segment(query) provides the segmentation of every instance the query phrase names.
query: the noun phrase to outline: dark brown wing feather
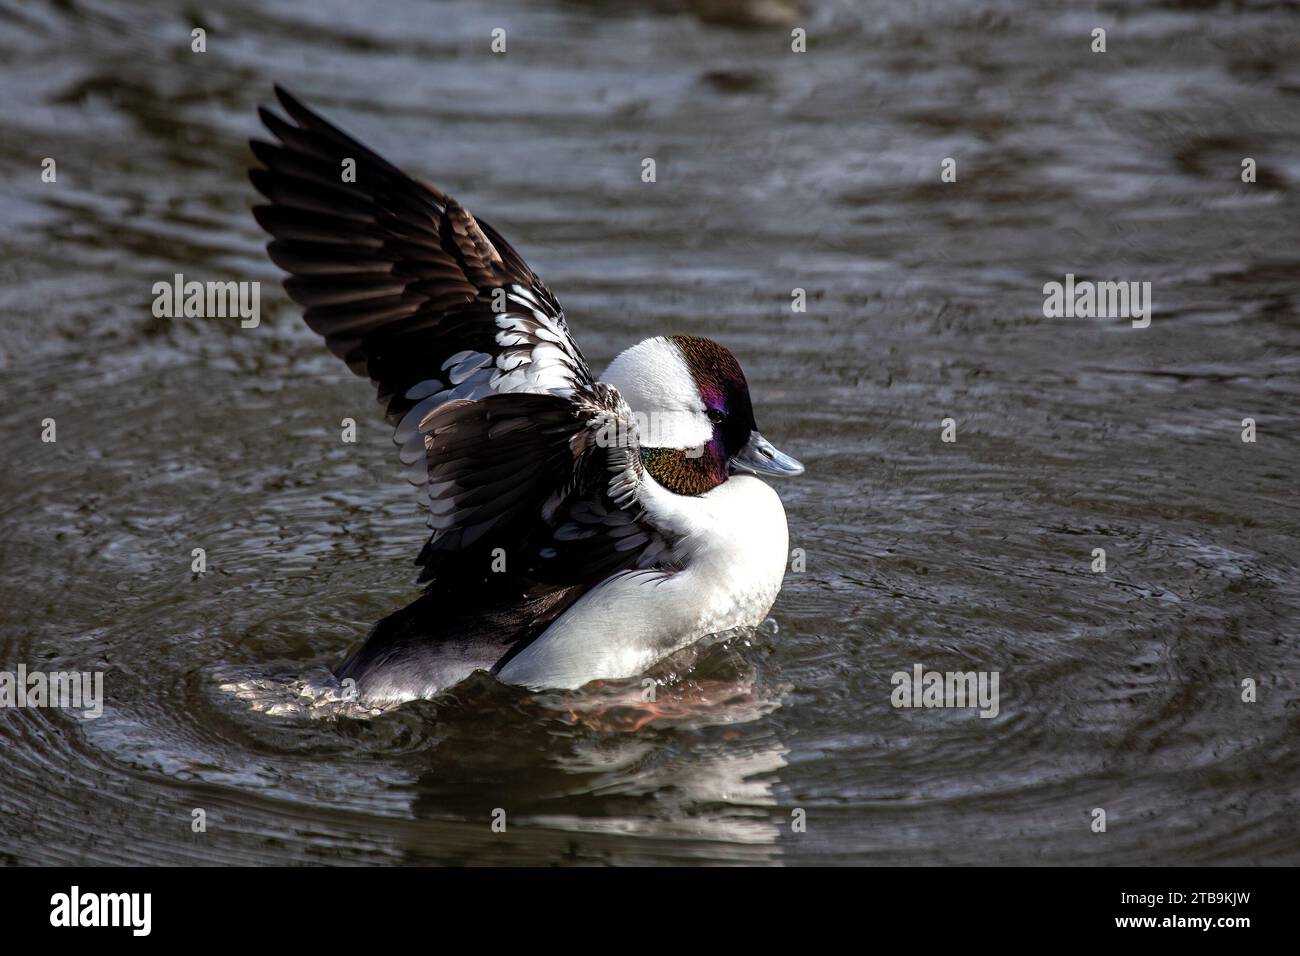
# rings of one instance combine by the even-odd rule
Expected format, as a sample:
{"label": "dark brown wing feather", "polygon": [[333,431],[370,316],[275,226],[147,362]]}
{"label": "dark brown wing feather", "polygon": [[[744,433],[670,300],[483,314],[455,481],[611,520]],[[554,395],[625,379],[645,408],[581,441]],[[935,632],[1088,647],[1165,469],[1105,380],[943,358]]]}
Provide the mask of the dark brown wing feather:
{"label": "dark brown wing feather", "polygon": [[[546,344],[548,361],[563,363],[560,374],[572,387],[591,383],[591,373],[569,334],[563,313],[553,294],[500,235],[443,192],[413,179],[308,109],[279,87],[276,94],[293,123],[264,108],[259,115],[279,144],[252,141],[251,148],[265,168],[250,170],[250,180],[270,203],[253,208],[254,217],[275,238],[267,247],[272,260],[290,274],[285,291],[304,308],[304,320],[353,371],[374,381],[389,420],[395,424],[419,402],[407,393],[420,386],[427,397],[442,388],[455,391],[443,363],[466,350],[489,356],[500,365],[534,361],[533,349]],[[507,317],[521,332],[508,346],[497,341]],[[355,182],[343,182],[343,160],[355,160]],[[504,390],[532,390],[526,380],[507,382]],[[456,398],[478,397],[465,388]]]}

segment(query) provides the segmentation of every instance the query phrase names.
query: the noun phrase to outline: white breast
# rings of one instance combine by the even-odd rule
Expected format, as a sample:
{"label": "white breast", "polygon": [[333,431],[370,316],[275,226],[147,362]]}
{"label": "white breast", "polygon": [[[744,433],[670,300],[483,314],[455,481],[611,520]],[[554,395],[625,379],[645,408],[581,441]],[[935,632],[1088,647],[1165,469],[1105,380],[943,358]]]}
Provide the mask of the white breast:
{"label": "white breast", "polygon": [[673,555],[684,569],[674,573],[647,571],[625,572],[610,578],[584,596],[498,673],[501,680],[534,688],[573,688],[598,678],[615,679],[639,675],[658,660],[705,635],[762,622],[779,592],[787,560],[788,536],[784,511],[776,493],[758,478],[736,475],[702,497],[674,496],[647,478],[648,493],[642,501],[661,526],[672,526],[681,536]]}

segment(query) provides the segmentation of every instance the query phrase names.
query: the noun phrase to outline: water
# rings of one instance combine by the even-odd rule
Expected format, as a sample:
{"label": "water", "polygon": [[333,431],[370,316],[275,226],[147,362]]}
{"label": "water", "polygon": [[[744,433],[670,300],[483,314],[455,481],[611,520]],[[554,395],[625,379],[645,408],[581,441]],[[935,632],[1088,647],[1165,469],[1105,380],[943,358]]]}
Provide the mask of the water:
{"label": "water", "polygon": [[[8,862],[331,863],[1150,863],[1300,862],[1297,534],[1300,241],[1300,16],[1282,6],[923,3],[658,4],[643,13],[600,2],[494,4],[230,3],[199,16],[167,2],[36,0],[2,6],[0,378],[5,466],[0,473],[0,665],[105,671],[105,716],[95,720],[56,710],[1,710],[0,859]],[[562,299],[579,342],[597,367],[646,334],[686,331],[723,340],[747,368],[764,433],[808,465],[806,476],[778,486],[807,569],[790,575],[767,628],[694,650],[648,709],[625,684],[540,696],[476,677],[447,698],[369,717],[300,699],[378,618],[409,601],[424,527],[369,388],[324,351],[282,294],[252,216],[246,141],[278,81],[391,158],[434,181],[501,228]],[[1152,323],[1043,318],[1042,286],[1066,275],[1153,283]],[[152,317],[152,286],[179,271],[192,279],[262,280],[262,322]],[[999,672],[1000,714],[891,708],[891,673],[924,668]],[[224,688],[242,682],[282,705],[269,714]],[[809,53],[790,53],[790,26],[808,28]],[[507,55],[487,52],[495,26],[507,28]],[[343,417],[359,422],[358,444],[338,440]],[[1108,29],[1108,52],[1089,52],[1093,27]],[[192,26],[206,28],[208,53],[190,52]],[[40,182],[41,158],[57,159],[57,183]],[[957,183],[938,181],[943,158],[957,159]],[[642,158],[657,159],[657,183],[640,182]],[[57,444],[39,441],[43,418],[57,420]],[[1241,158],[1257,160],[1257,182],[1241,183]],[[808,290],[807,312],[790,312],[793,288]],[[1107,810],[1107,833],[1092,833],[1093,808]],[[1244,678],[1258,682],[1257,703],[1241,702]],[[957,442],[939,441],[946,417],[957,421]],[[1258,441],[1240,441],[1245,417],[1257,421]],[[199,546],[209,571],[189,571]]]}

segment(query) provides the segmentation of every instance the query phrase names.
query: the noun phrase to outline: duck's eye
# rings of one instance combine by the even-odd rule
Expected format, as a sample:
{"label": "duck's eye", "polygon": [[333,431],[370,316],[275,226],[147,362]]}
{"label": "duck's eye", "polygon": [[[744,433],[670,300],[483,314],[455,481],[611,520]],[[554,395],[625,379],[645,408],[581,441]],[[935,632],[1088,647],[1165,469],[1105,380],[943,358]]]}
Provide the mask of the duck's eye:
{"label": "duck's eye", "polygon": [[719,409],[709,408],[707,411],[707,416],[712,423],[716,425],[723,421],[725,416]]}

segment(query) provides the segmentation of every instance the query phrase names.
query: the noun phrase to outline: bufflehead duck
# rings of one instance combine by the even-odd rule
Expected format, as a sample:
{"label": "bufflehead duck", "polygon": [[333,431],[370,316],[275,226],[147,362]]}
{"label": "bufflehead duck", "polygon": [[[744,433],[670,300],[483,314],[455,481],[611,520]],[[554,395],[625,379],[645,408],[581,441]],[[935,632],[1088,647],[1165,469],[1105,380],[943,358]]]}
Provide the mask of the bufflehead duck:
{"label": "bufflehead duck", "polygon": [[652,337],[622,352],[598,380],[582,357],[555,296],[493,228],[439,190],[408,176],[276,87],[289,121],[264,108],[259,116],[278,143],[250,142],[261,167],[250,171],[251,182],[270,202],[252,211],[269,235],[268,256],[289,274],[284,287],[332,352],[376,385],[410,479],[427,499],[432,534],[418,557],[423,595],[376,625],[365,644],[336,670],[338,680],[353,679],[363,701],[382,703],[435,696],[480,668],[526,688],[576,688],[592,680],[633,677],[699,637],[763,621],[780,589],[787,558],[787,523],[778,495],[754,475],[797,476],[804,467],[765,440],[756,428],[745,376],[731,352],[711,340],[683,335]]}

